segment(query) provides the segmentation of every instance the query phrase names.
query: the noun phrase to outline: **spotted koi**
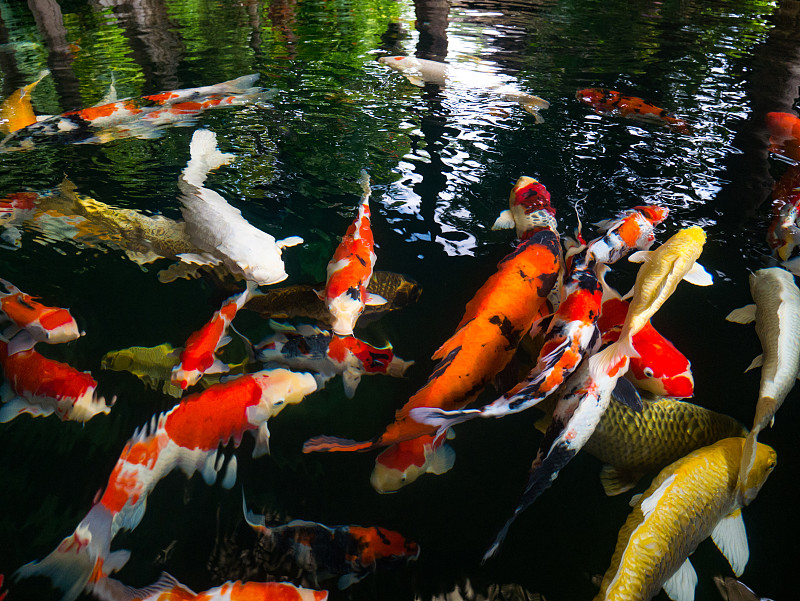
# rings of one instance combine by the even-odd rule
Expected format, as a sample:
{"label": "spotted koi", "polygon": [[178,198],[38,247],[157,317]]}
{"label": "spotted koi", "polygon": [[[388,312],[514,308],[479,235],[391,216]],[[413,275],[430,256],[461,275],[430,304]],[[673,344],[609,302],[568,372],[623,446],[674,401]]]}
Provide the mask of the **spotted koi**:
{"label": "spotted koi", "polygon": [[576,94],[577,100],[592,107],[599,113],[617,113],[624,117],[644,122],[664,124],[680,134],[692,134],[688,123],[683,119],[677,117],[668,111],[658,107],[637,97],[624,95],[617,91],[597,88],[579,90]]}

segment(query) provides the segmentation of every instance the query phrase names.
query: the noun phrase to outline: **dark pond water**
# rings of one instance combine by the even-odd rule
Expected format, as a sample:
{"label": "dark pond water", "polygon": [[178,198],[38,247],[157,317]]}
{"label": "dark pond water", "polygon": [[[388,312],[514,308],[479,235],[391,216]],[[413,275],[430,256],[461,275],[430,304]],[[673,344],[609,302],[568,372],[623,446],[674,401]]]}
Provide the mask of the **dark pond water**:
{"label": "dark pond water", "polygon": [[[212,174],[208,185],[242,210],[249,221],[278,238],[300,234],[306,243],[283,252],[290,283],[318,283],[359,198],[358,173],[370,171],[377,269],[408,274],[424,289],[419,302],[358,329],[358,335],[377,344],[389,340],[400,357],[417,361],[405,379],[366,377],[353,400],[346,399],[338,380],[270,422],[272,455],[254,461],[248,437],[238,451],[239,479],[231,491],[174,472],[156,487],[139,528],[116,537],[112,546],[133,551],[118,579],[136,587],[153,583],[166,570],[197,591],[237,578],[235,541],[242,528],[240,483],[253,507],[276,516],[337,524],[384,525],[420,543],[419,561],[369,576],[344,592],[324,581],[334,599],[430,599],[468,578],[479,587],[514,582],[550,601],[589,599],[597,592],[591,578],[606,571],[630,495],[606,498],[598,480],[599,461],[579,454],[542,498],[517,521],[499,557],[481,566],[482,552],[516,504],[539,440],[534,411],[499,420],[465,424],[451,443],[458,455],[454,468],[442,476],[427,475],[394,495],[378,495],[368,483],[375,453],[301,454],[303,440],[322,433],[364,440],[377,434],[431,373],[431,353],[453,332],[467,302],[513,246],[512,233],[490,229],[517,177],[536,176],[551,192],[562,232],[603,219],[628,206],[659,202],[671,212],[657,238],[662,241],[683,226],[701,224],[709,235],[701,262],[717,277],[710,290],[682,284],[653,321],[692,361],[698,404],[751,423],[757,395],[759,372],[742,373],[760,349],[754,330],[725,322],[727,312],[750,301],[746,274],[764,264],[771,186],[787,165],[768,156],[764,114],[794,109],[800,81],[800,3],[796,0],[542,0],[537,2],[345,0],[140,1],[0,0],[0,60],[3,97],[51,69],[32,95],[37,114],[56,114],[101,102],[113,80],[119,98],[205,85],[257,72],[267,95],[245,106],[206,111],[186,127],[165,128],[160,137],[119,139],[100,145],[66,145],[44,139],[27,151],[0,153],[0,194],[54,189],[66,174],[81,193],[111,205],[179,219],[178,181],[195,127],[209,128],[238,160]],[[0,574],[47,555],[84,517],[134,428],[176,403],[128,374],[99,368],[104,353],[132,346],[179,345],[213,313],[223,295],[209,278],[158,282],[166,260],[141,268],[121,252],[85,247],[22,227],[19,248],[0,248],[0,275],[51,304],[70,307],[87,336],[41,352],[95,375],[102,395],[119,397],[111,413],[81,424],[23,417],[0,426]],[[751,556],[742,580],[765,597],[796,599],[797,534],[798,390],[794,390],[761,440],[775,447],[780,463],[755,502],[744,511]],[[415,54],[486,71],[551,102],[539,125],[531,114],[468,85],[418,88],[376,61],[381,55]],[[593,112],[575,100],[576,89],[602,86],[642,97],[689,120],[693,135]],[[730,569],[708,540],[692,556],[698,575],[697,601],[719,599],[711,578]],[[8,600],[49,598],[43,582],[19,582]],[[263,320],[245,310],[236,324],[255,339],[269,331]],[[629,284],[636,268],[618,266],[620,288]]]}

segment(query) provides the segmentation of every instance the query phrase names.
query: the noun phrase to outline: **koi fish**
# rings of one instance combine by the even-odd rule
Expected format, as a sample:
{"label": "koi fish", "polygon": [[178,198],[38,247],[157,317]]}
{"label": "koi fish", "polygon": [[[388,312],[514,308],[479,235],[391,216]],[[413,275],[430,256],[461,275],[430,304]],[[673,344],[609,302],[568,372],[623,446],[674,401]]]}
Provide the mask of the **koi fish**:
{"label": "koi fish", "polygon": [[[262,89],[253,87],[259,76],[254,74],[209,86],[169,91],[137,98],[129,98],[48,117],[21,128],[7,136],[0,144],[0,148],[7,150],[23,150],[31,148],[39,141],[51,139],[58,142],[72,144],[101,143],[128,137],[149,138],[157,137],[165,126],[178,122],[189,122],[206,109],[247,104],[266,95]],[[12,140],[17,144],[12,146],[7,143]]]}
{"label": "koi fish", "polygon": [[378,58],[378,62],[402,73],[410,83],[419,87],[429,84],[444,86],[448,83],[454,83],[498,95],[501,99],[516,102],[526,111],[534,116],[538,124],[544,122],[538,111],[549,108],[549,102],[537,96],[525,93],[505,81],[498,76],[489,72],[463,69],[446,63],[406,56],[387,56]]}
{"label": "koi fish", "polygon": [[666,125],[678,133],[691,134],[689,124],[684,120],[675,116],[671,113],[637,97],[623,95],[617,91],[595,88],[577,90],[576,96],[577,100],[592,107],[597,113],[617,113],[624,117],[644,122],[662,124]]}
{"label": "koi fish", "polygon": [[0,278],[0,283],[8,292],[0,292],[0,310],[13,325],[2,334],[6,337],[13,337],[8,344],[7,352],[11,355],[23,351],[32,349],[36,342],[56,344],[74,340],[83,335],[68,309],[47,307],[6,280]]}
{"label": "koi fish", "polygon": [[[453,465],[453,452],[443,441],[443,436],[433,444],[431,436],[437,432],[435,427],[415,421],[409,414],[415,407],[433,407],[445,410],[456,410],[475,400],[482,390],[509,362],[521,338],[530,328],[556,281],[560,264],[560,252],[558,234],[547,226],[523,232],[524,238],[513,252],[500,262],[496,273],[492,275],[469,302],[454,335],[441,345],[432,358],[438,361],[426,385],[413,395],[395,415],[395,421],[379,436],[371,440],[360,442],[327,436],[310,438],[304,445],[304,452],[321,451],[350,451],[372,449],[409,441],[402,450],[389,448],[378,456],[371,482],[385,487],[378,492],[392,492],[409,483],[421,473],[443,473]],[[520,203],[530,207],[529,214],[537,203],[543,215],[532,222],[540,223],[553,214],[549,193],[533,178],[521,177],[510,194]],[[414,443],[409,442],[419,437],[425,437]]]}
{"label": "koi fish", "polygon": [[800,229],[797,224],[800,213],[800,165],[791,165],[773,188],[772,218],[767,233],[767,242],[776,258],[782,261],[782,265],[794,273],[800,273],[798,254],[797,250],[800,245]]}
{"label": "koi fish", "polygon": [[[615,550],[595,601],[632,600],[648,601],[663,587],[669,598],[692,601],[698,576],[687,558],[709,535],[728,561],[737,576],[741,575],[750,556],[740,508],[745,504],[739,494],[737,484],[744,438],[727,438],[694,452],[664,468],[639,498],[619,534]],[[746,483],[749,498],[754,498],[776,465],[776,453],[769,447],[759,443],[755,463]]]}
{"label": "koi fish", "polygon": [[205,373],[226,373],[229,367],[214,355],[217,351],[231,340],[226,334],[228,327],[238,312],[256,291],[256,285],[248,281],[245,290],[239,294],[226,300],[210,321],[188,338],[185,347],[179,357],[180,363],[173,368],[170,379],[172,384],[184,390],[189,387],[195,385]]}
{"label": "koi fish", "polygon": [[203,265],[223,263],[228,270],[260,285],[277,283],[287,278],[281,258],[281,249],[303,243],[302,238],[296,236],[277,241],[269,234],[252,226],[241,214],[239,210],[231,206],[216,191],[202,187],[210,171],[228,163],[235,157],[217,150],[216,136],[212,131],[200,129],[194,132],[190,147],[191,157],[179,180],[183,215],[187,234],[192,243],[204,251],[202,255],[184,253],[179,256],[183,261]]}
{"label": "koi fish", "polygon": [[24,413],[28,413],[34,417],[47,416],[54,413],[63,421],[74,421],[85,422],[100,413],[108,414],[110,410],[103,397],[96,396],[97,383],[89,372],[81,372],[66,364],[46,358],[33,350],[24,350],[12,354],[8,352],[9,344],[0,341],[0,361],[5,377],[1,392],[3,404],[0,410],[0,422],[7,422]]}
{"label": "koi fish", "polygon": [[550,202],[550,195],[543,184],[534,179],[524,176],[519,179],[509,195],[509,209],[502,211],[492,226],[492,230],[507,229],[515,229],[518,240],[523,240],[541,228],[548,228],[555,232],[557,228],[557,221],[555,215],[555,211]]}
{"label": "koi fish", "polygon": [[345,395],[352,399],[363,375],[386,374],[395,377],[403,377],[406,370],[415,362],[403,360],[393,354],[391,344],[380,349],[352,336],[340,336],[314,326],[304,324],[297,327],[287,324],[280,324],[270,319],[270,325],[277,333],[266,338],[255,347],[257,359],[265,363],[274,362],[291,369],[300,369],[319,373],[317,380],[320,388],[337,374],[342,374]]}
{"label": "koi fish", "polygon": [[248,510],[243,497],[243,509],[246,521],[260,537],[255,546],[261,557],[266,553],[266,562],[263,558],[258,563],[267,565],[270,573],[275,573],[270,567],[276,557],[281,564],[288,556],[300,571],[311,574],[314,582],[338,575],[338,589],[344,590],[373,572],[418,558],[420,549],[416,543],[407,539],[397,532],[380,527],[365,527],[353,525],[329,526],[310,521],[294,520],[284,525],[267,527],[265,517]]}
{"label": "koi fish", "polygon": [[615,218],[604,220],[595,224],[604,235],[592,240],[587,247],[587,251],[598,264],[613,264],[633,250],[648,250],[652,245],[655,239],[654,228],[665,220],[669,212],[667,208],[653,205],[635,207],[618,213]]}
{"label": "koi fish", "polygon": [[9,134],[28,126],[37,122],[37,118],[33,111],[30,96],[34,89],[43,78],[49,74],[49,70],[45,69],[39,73],[38,78],[33,82],[19,89],[6,98],[0,106],[0,133]]}
{"label": "koi fish", "polygon": [[[747,435],[747,430],[741,423],[730,417],[687,402],[668,397],[642,395],[642,411],[635,411],[625,404],[615,401],[612,394],[612,401],[602,415],[591,436],[582,449],[604,463],[599,478],[607,496],[614,496],[632,489],[644,474],[658,471],[696,449],[712,444],[723,438]],[[554,419],[548,415],[536,421],[536,427],[544,433]]]}
{"label": "koi fish", "polygon": [[770,112],[765,116],[766,124],[770,134],[770,151],[779,154],[786,156],[791,159],[796,161],[800,160],[800,119],[792,113],[780,112]]}
{"label": "koi fish", "polygon": [[139,589],[129,587],[116,580],[109,578],[103,578],[96,583],[92,590],[93,595],[102,601],[327,601],[328,592],[302,588],[286,582],[227,582],[222,585],[197,594],[167,573],[163,573],[158,581],[152,585]]}
{"label": "koi fish", "polygon": [[[639,356],[631,358],[629,369],[625,376],[638,388],[659,396],[682,398],[692,397],[694,393],[694,382],[689,360],[667,339],[656,330],[648,320],[646,325],[632,337],[633,347]],[[617,340],[629,309],[629,303],[613,293],[603,304],[598,324],[605,340],[613,341]],[[612,290],[607,287],[607,292]]]}
{"label": "koi fish", "polygon": [[644,328],[652,316],[675,290],[679,282],[684,279],[696,285],[706,286],[712,284],[712,276],[695,260],[699,257],[706,239],[706,233],[698,226],[692,226],[679,231],[654,251],[640,251],[630,256],[629,261],[644,263],[638,272],[633,290],[633,298],[618,340],[590,358],[593,368],[594,376],[598,378],[619,362],[621,357],[635,358],[639,356],[633,345],[632,337]]}
{"label": "koi fish", "polygon": [[743,485],[748,482],[748,473],[754,461],[756,440],[758,435],[767,425],[773,423],[775,415],[800,374],[800,291],[796,285],[792,274],[778,266],[759,270],[750,275],[750,290],[755,303],[732,311],[725,319],[739,323],[749,323],[755,321],[756,330],[764,352],[754,359],[746,371],[758,367],[762,367],[759,395],[753,426],[747,438],[741,468],[740,479]]}
{"label": "koi fish", "polygon": [[352,336],[355,324],[367,304],[380,305],[387,303],[386,299],[366,291],[366,287],[371,278],[376,258],[374,250],[374,242],[371,226],[369,200],[370,196],[369,175],[362,170],[360,181],[363,193],[357,217],[349,227],[327,266],[327,277],[325,289],[320,294],[320,298],[324,298],[329,311],[332,316],[332,331],[339,336]]}
{"label": "koi fish", "polygon": [[225,469],[222,486],[228,488],[233,486],[236,476],[235,455],[223,466],[217,449],[232,440],[237,448],[246,431],[255,432],[256,442],[252,456],[259,457],[269,452],[268,420],[288,405],[298,403],[318,388],[312,374],[276,369],[248,374],[211,386],[203,392],[189,395],[173,408],[157,416],[129,439],[112,471],[103,493],[71,535],[67,536],[46,558],[21,566],[14,575],[16,579],[37,576],[50,577],[54,586],[64,591],[62,601],[72,601],[85,589],[91,589],[98,581],[124,566],[130,554],[125,550],[110,551],[111,542],[120,530],[134,530],[145,513],[147,498],[158,482],[178,467],[189,477],[199,470],[208,484],[213,484],[219,472]]}

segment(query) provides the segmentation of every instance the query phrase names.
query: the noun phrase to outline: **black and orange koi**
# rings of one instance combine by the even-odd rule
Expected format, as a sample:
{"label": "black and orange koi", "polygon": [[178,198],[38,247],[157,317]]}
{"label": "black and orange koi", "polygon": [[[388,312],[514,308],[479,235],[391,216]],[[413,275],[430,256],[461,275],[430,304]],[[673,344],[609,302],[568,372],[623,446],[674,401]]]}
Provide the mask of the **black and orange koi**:
{"label": "black and orange koi", "polygon": [[590,88],[577,91],[576,96],[577,100],[592,107],[597,113],[617,113],[624,117],[644,122],[664,124],[680,134],[691,134],[689,124],[683,119],[677,117],[668,111],[658,107],[638,97],[624,95],[617,91],[597,88]]}

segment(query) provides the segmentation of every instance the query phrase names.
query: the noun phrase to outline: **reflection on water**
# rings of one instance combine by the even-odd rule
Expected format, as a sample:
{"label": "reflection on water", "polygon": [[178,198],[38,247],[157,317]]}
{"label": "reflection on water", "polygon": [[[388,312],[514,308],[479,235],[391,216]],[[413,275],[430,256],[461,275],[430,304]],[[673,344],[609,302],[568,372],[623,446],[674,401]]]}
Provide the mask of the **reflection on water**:
{"label": "reflection on water", "polygon": [[[712,290],[679,290],[653,321],[693,362],[697,404],[751,422],[759,375],[740,373],[759,351],[756,336],[724,323],[726,312],[749,301],[746,273],[763,265],[769,191],[786,167],[767,154],[766,112],[795,110],[800,82],[799,0],[635,0],[544,0],[533,2],[490,0],[243,0],[117,0],[0,2],[0,64],[4,98],[49,67],[51,74],[31,94],[37,114],[58,114],[97,103],[114,88],[119,98],[213,84],[256,72],[266,94],[251,103],[195,114],[185,127],[167,127],[155,138],[110,139],[101,144],[63,144],[40,138],[29,151],[0,153],[0,196],[57,189],[66,174],[78,193],[109,208],[172,223],[181,219],[178,184],[194,128],[208,127],[237,161],[210,174],[207,183],[253,224],[277,238],[299,234],[306,243],[283,254],[290,284],[316,285],[355,211],[360,169],[370,171],[377,269],[408,274],[424,291],[418,302],[371,322],[357,332],[375,346],[391,341],[397,355],[417,361],[404,378],[365,378],[351,401],[333,384],[270,422],[272,455],[253,460],[249,438],[236,453],[239,479],[252,506],[282,522],[294,518],[330,524],[384,525],[421,544],[418,561],[369,575],[342,593],[328,580],[332,599],[429,599],[470,581],[477,591],[519,590],[554,601],[592,598],[629,508],[625,497],[606,498],[598,482],[598,461],[579,455],[554,485],[517,523],[497,561],[479,565],[486,546],[516,503],[539,439],[530,414],[466,425],[451,442],[459,458],[444,476],[427,475],[394,495],[377,495],[368,483],[375,453],[301,454],[302,441],[322,433],[363,440],[378,434],[431,373],[433,352],[452,334],[466,304],[511,248],[510,234],[490,229],[520,174],[537,177],[551,192],[562,234],[594,223],[634,204],[659,203],[671,209],[656,238],[661,241],[684,225],[703,224],[709,235],[702,263],[719,277]],[[127,259],[123,242],[75,235],[76,223],[51,214],[34,223],[19,219],[0,249],[1,275],[52,304],[71,308],[86,336],[41,352],[93,374],[103,395],[119,397],[111,413],[82,425],[24,416],[2,426],[0,573],[8,576],[23,564],[46,556],[82,520],[134,429],[174,405],[175,399],[145,387],[134,375],[100,368],[105,353],[134,346],[182,345],[228,294],[209,277],[160,283],[166,260],[140,265]],[[141,526],[114,539],[113,547],[133,552],[119,579],[136,587],[153,583],[164,569],[199,591],[238,575],[225,569],[254,542],[242,532],[241,493],[172,473],[153,490]],[[791,435],[800,405],[790,394],[773,428],[761,436],[779,452],[779,467],[745,515],[752,557],[742,580],[762,595],[778,600],[796,597],[789,580],[793,556],[780,541],[797,528],[790,491],[799,453]],[[540,122],[515,101],[469,79],[418,85],[376,61],[391,55],[417,56],[499,81],[550,102]],[[692,135],[596,111],[575,101],[576,89],[611,88],[660,106],[689,121]],[[697,600],[718,599],[711,576],[729,570],[712,545],[703,544],[692,557],[699,576]],[[243,310],[236,327],[255,341],[271,331],[258,315]],[[7,599],[48,598],[45,581],[17,584]],[[613,283],[625,290],[636,272],[623,263]]]}

